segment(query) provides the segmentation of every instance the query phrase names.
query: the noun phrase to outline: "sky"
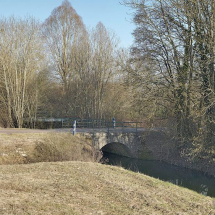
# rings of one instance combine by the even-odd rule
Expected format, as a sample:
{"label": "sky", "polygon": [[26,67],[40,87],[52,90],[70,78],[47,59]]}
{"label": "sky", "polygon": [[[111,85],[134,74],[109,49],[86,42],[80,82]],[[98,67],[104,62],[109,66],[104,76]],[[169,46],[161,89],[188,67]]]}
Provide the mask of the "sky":
{"label": "sky", "polygon": [[[119,38],[121,47],[129,48],[133,42],[133,38],[132,33],[135,28],[134,24],[131,22],[132,18],[132,10],[119,3],[123,0],[69,0],[72,6],[80,16],[81,16],[86,27],[95,27],[97,23],[101,21],[107,28],[114,31]],[[30,15],[42,22],[47,18],[48,18],[54,8],[58,7],[62,2],[64,0],[0,0],[0,17],[9,17],[12,15],[20,17],[25,17],[28,15]]]}

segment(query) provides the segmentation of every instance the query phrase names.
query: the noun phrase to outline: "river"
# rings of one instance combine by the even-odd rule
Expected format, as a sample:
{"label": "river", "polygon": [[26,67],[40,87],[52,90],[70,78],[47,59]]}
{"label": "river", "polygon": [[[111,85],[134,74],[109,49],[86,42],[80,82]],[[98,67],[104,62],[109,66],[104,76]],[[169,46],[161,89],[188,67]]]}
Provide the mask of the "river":
{"label": "river", "polygon": [[103,152],[103,157],[107,162],[107,164],[121,166],[124,168],[129,169],[133,171],[140,172],[152,177],[157,178],[161,180],[170,182],[177,185],[193,190],[206,196],[215,197],[215,178],[211,176],[206,175],[199,171],[192,170],[180,167],[163,162],[157,161],[139,160],[116,155],[105,152]]}

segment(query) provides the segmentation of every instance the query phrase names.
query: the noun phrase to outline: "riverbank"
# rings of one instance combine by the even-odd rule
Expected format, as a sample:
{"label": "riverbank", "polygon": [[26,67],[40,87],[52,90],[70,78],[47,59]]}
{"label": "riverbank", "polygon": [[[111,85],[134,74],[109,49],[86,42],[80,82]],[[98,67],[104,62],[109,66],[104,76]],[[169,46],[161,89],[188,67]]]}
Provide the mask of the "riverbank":
{"label": "riverbank", "polygon": [[1,187],[0,192],[0,214],[73,214],[151,214],[210,214],[215,214],[215,199],[201,195],[187,189],[149,177],[139,173],[135,173],[118,167],[108,166],[90,162],[91,163],[73,161],[69,162],[41,163],[21,165],[0,165],[0,183]]}
{"label": "riverbank", "polygon": [[201,157],[191,157],[184,146],[184,148],[179,148],[178,146],[180,145],[174,138],[173,134],[169,131],[167,129],[161,130],[157,130],[156,129],[149,131],[145,136],[145,140],[144,142],[147,148],[151,153],[152,155],[151,159],[163,161],[174,165],[191,169],[200,171],[206,174],[210,175],[215,176],[215,160],[211,160]]}
{"label": "riverbank", "polygon": [[170,182],[177,185],[193,190],[206,196],[215,197],[215,178],[212,176],[208,176],[199,171],[189,169],[170,164],[166,162],[151,160],[146,160],[134,159],[113,154],[108,153],[104,153],[104,157],[107,164],[116,166],[119,165],[126,169],[145,174],[154,178],[157,178],[161,180]]}

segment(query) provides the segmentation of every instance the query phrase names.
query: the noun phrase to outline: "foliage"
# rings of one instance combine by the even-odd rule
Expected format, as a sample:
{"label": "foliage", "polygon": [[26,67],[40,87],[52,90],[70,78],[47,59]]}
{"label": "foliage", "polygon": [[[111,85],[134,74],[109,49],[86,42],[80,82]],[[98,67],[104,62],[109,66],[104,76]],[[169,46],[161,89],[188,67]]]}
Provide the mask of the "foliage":
{"label": "foliage", "polygon": [[[137,25],[133,34],[135,38],[135,43],[131,50],[132,57],[130,61],[131,65],[128,68],[128,76],[133,77],[130,83],[135,83],[139,99],[140,106],[149,106],[148,110],[150,115],[155,117],[161,114],[169,118],[173,118],[175,122],[175,128],[177,132],[177,138],[188,147],[195,147],[199,148],[210,147],[214,145],[215,120],[214,105],[215,92],[214,47],[215,43],[214,32],[214,26],[215,20],[214,11],[215,5],[214,1],[203,1],[183,0],[179,1],[171,0],[159,0],[147,1],[132,0],[123,2],[128,6],[132,7],[135,11],[133,22]],[[201,143],[201,147],[195,143],[197,139]]]}

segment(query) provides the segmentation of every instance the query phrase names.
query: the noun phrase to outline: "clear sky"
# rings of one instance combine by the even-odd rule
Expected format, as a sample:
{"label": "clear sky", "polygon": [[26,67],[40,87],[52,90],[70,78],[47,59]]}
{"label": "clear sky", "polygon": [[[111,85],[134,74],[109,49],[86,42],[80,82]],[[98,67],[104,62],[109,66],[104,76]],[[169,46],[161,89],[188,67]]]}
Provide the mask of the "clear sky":
{"label": "clear sky", "polygon": [[[124,6],[119,3],[120,0],[69,0],[76,11],[82,18],[84,23],[87,27],[95,27],[98,22],[100,21],[109,29],[113,30],[121,40],[120,46],[125,47],[129,47],[131,44],[132,46],[133,38],[131,34],[135,27],[131,22],[131,17],[132,11],[128,8]],[[25,17],[27,15],[31,15],[37,19],[43,21],[50,15],[52,10],[61,4],[63,0],[0,0],[0,17],[8,17],[12,15],[21,17]]]}

